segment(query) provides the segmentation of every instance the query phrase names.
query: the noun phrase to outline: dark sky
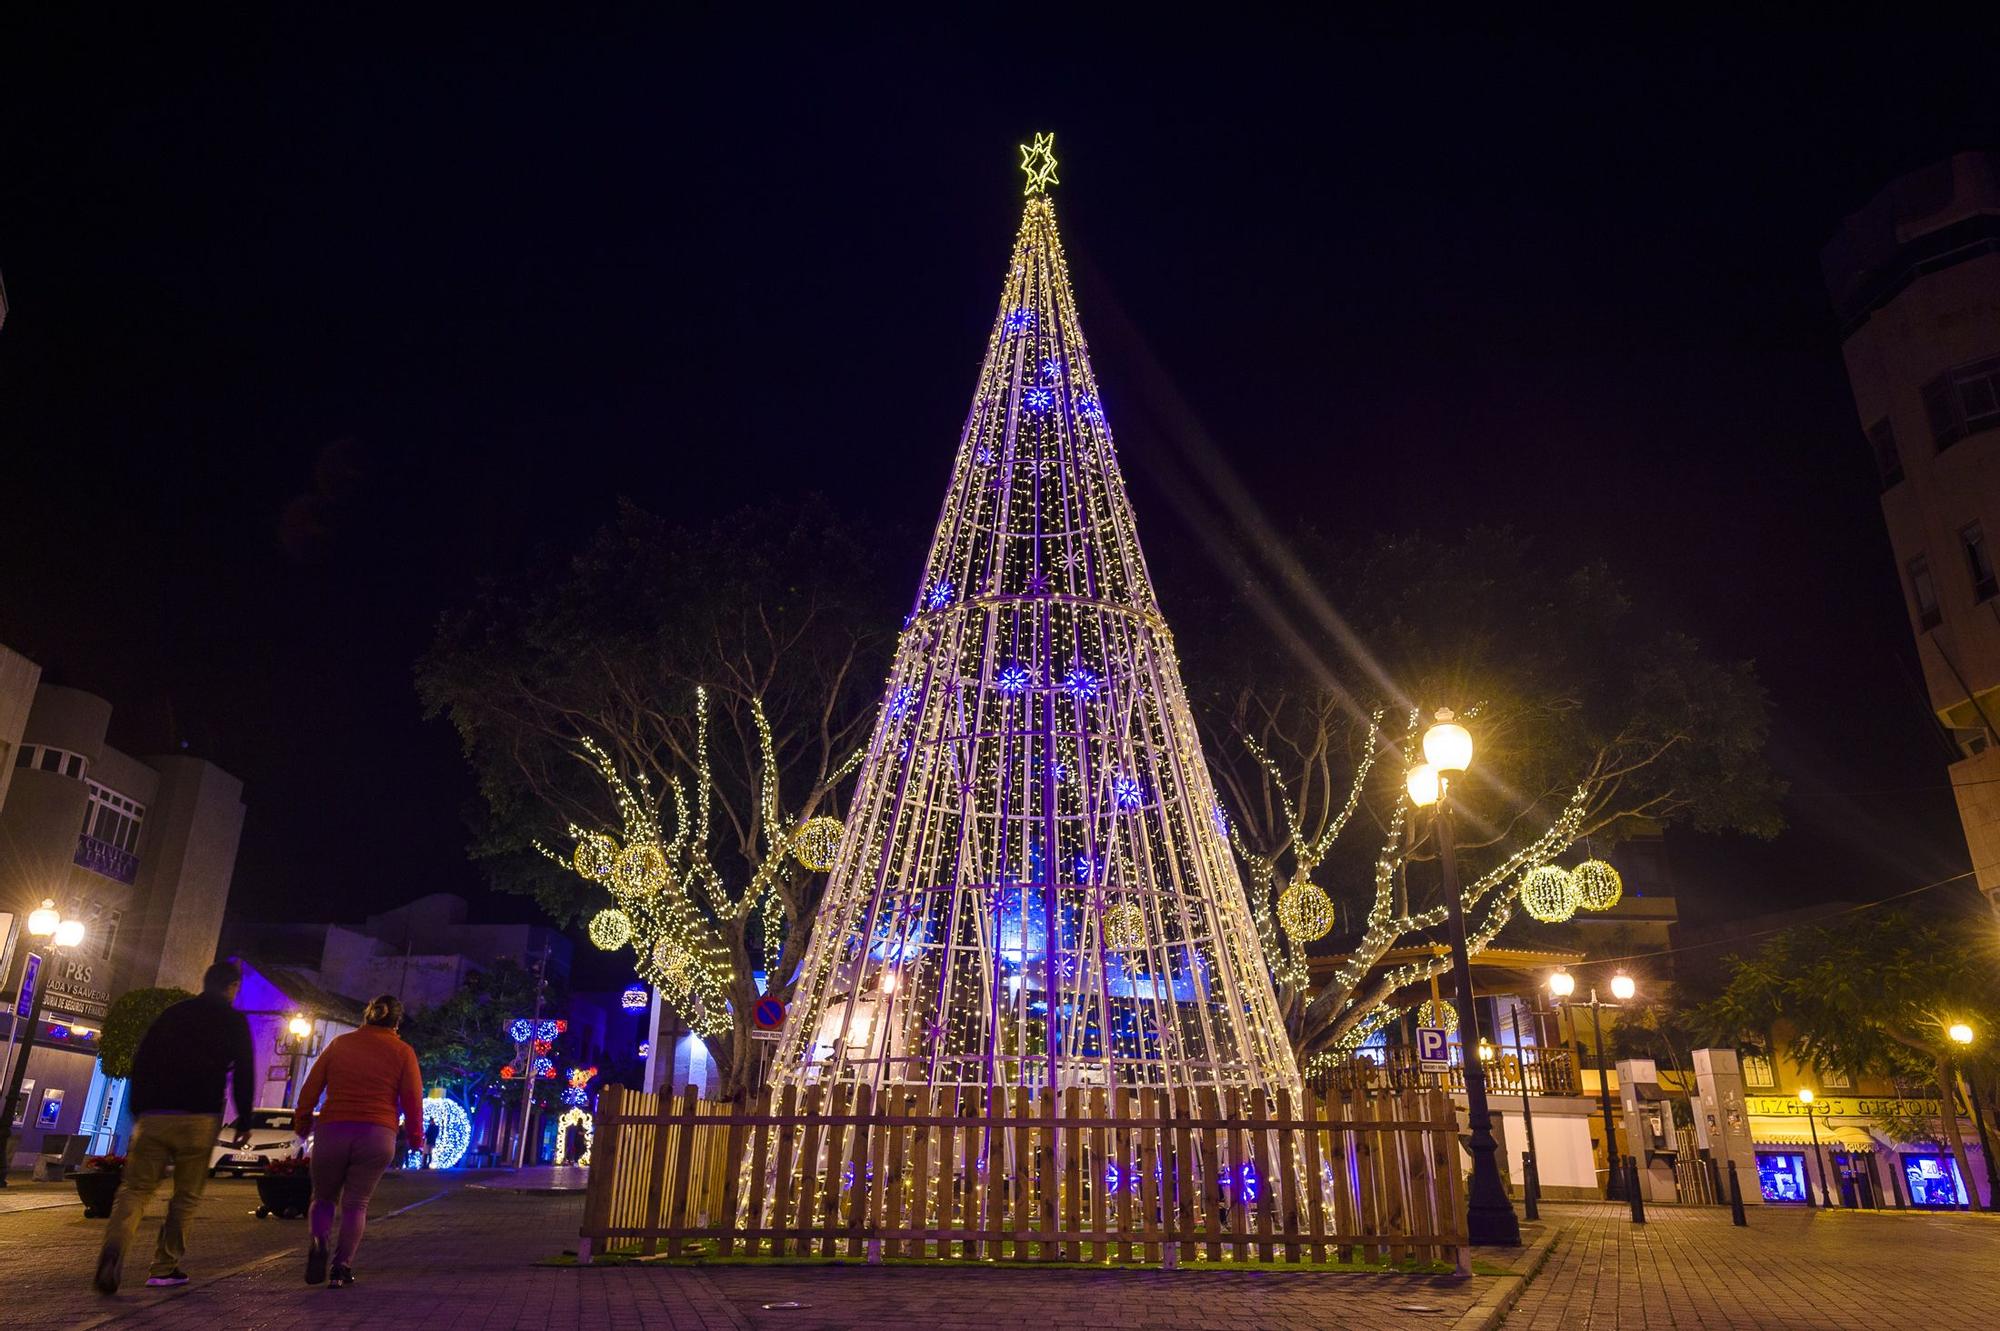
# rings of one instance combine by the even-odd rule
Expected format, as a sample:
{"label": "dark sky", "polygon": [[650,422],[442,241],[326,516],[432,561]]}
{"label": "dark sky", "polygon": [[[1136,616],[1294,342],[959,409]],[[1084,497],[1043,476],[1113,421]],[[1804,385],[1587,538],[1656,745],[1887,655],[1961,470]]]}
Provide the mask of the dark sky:
{"label": "dark sky", "polygon": [[[480,893],[462,850],[470,782],[447,727],[420,721],[409,672],[438,612],[533,546],[573,543],[622,496],[695,519],[777,490],[819,489],[865,518],[921,531],[934,516],[1019,211],[1014,145],[1035,128],[1058,133],[1060,211],[1105,394],[1170,617],[1198,548],[1158,476],[1186,470],[1176,450],[1205,437],[1279,526],[1306,517],[1333,531],[1508,520],[1566,558],[1608,558],[1656,615],[1759,667],[1777,708],[1772,757],[1795,786],[1790,831],[1773,844],[1677,839],[1683,894],[1694,910],[1880,896],[1965,867],[1938,746],[1916,691],[1908,631],[1816,261],[1833,226],[1892,177],[1963,148],[2000,146],[1995,32],[1658,31],[1566,40],[1372,29],[1166,30],[1036,28],[1030,39],[827,25],[471,19],[432,27],[270,14],[207,32],[168,12],[10,40],[5,143],[0,145],[0,261],[13,309],[0,338],[0,639],[120,706],[121,742],[144,750],[179,734],[248,782],[236,904],[252,914],[344,918],[441,887]],[[1145,364],[1161,367],[1189,415],[1146,387]]]}

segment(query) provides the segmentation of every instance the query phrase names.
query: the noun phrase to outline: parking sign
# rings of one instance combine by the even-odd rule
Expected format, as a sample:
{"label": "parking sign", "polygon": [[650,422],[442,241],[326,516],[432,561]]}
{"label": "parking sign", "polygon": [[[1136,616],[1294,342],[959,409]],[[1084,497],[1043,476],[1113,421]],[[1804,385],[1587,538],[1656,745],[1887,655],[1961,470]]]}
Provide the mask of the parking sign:
{"label": "parking sign", "polygon": [[1415,1032],[1418,1055],[1423,1070],[1431,1072],[1445,1072],[1449,1068],[1447,1033],[1444,1028],[1418,1027]]}

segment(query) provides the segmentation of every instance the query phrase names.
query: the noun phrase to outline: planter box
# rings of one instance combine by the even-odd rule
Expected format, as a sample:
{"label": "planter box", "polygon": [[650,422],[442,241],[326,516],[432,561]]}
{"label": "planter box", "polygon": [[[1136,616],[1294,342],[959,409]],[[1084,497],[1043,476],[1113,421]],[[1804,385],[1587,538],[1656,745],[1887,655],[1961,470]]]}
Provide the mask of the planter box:
{"label": "planter box", "polygon": [[84,1206],[86,1218],[108,1218],[119,1186],[122,1180],[122,1170],[81,1170],[69,1173],[67,1177],[74,1182],[78,1195]]}
{"label": "planter box", "polygon": [[281,1218],[304,1217],[311,1202],[312,1188],[310,1176],[304,1173],[274,1175],[268,1174],[257,1177],[257,1187],[261,1205],[256,1213],[261,1217],[275,1215]]}

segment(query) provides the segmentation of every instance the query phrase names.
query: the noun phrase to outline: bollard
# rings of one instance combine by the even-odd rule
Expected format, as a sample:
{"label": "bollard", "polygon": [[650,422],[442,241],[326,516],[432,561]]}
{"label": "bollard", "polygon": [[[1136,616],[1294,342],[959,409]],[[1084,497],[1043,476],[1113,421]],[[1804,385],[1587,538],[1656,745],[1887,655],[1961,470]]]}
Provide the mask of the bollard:
{"label": "bollard", "polygon": [[1540,1191],[1537,1164],[1532,1153],[1523,1152],[1524,1214],[1526,1219],[1534,1221],[1539,1219],[1538,1200]]}
{"label": "bollard", "polygon": [[1736,1162],[1732,1159],[1728,1165],[1728,1201],[1732,1216],[1732,1224],[1739,1227],[1748,1227]]}
{"label": "bollard", "polygon": [[1632,1221],[1636,1224],[1646,1224],[1643,1196],[1641,1194],[1637,1162],[1635,1157],[1626,1156],[1624,1166],[1624,1179],[1629,1199]]}

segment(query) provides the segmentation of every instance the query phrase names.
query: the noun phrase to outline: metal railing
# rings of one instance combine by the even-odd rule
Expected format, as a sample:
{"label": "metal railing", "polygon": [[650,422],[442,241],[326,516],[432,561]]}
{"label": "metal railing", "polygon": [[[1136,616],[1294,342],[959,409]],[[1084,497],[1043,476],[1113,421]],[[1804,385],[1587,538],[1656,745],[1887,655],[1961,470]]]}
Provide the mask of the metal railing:
{"label": "metal railing", "polygon": [[[1313,1074],[1307,1079],[1315,1088],[1404,1090],[1434,1087],[1461,1093],[1464,1089],[1463,1050],[1457,1043],[1449,1046],[1451,1065],[1444,1072],[1426,1071],[1412,1049],[1395,1047],[1356,1056],[1349,1061]],[[1549,1095],[1572,1096],[1580,1093],[1574,1060],[1567,1049],[1526,1046],[1517,1055],[1512,1048],[1500,1049],[1485,1065],[1489,1095]]]}

